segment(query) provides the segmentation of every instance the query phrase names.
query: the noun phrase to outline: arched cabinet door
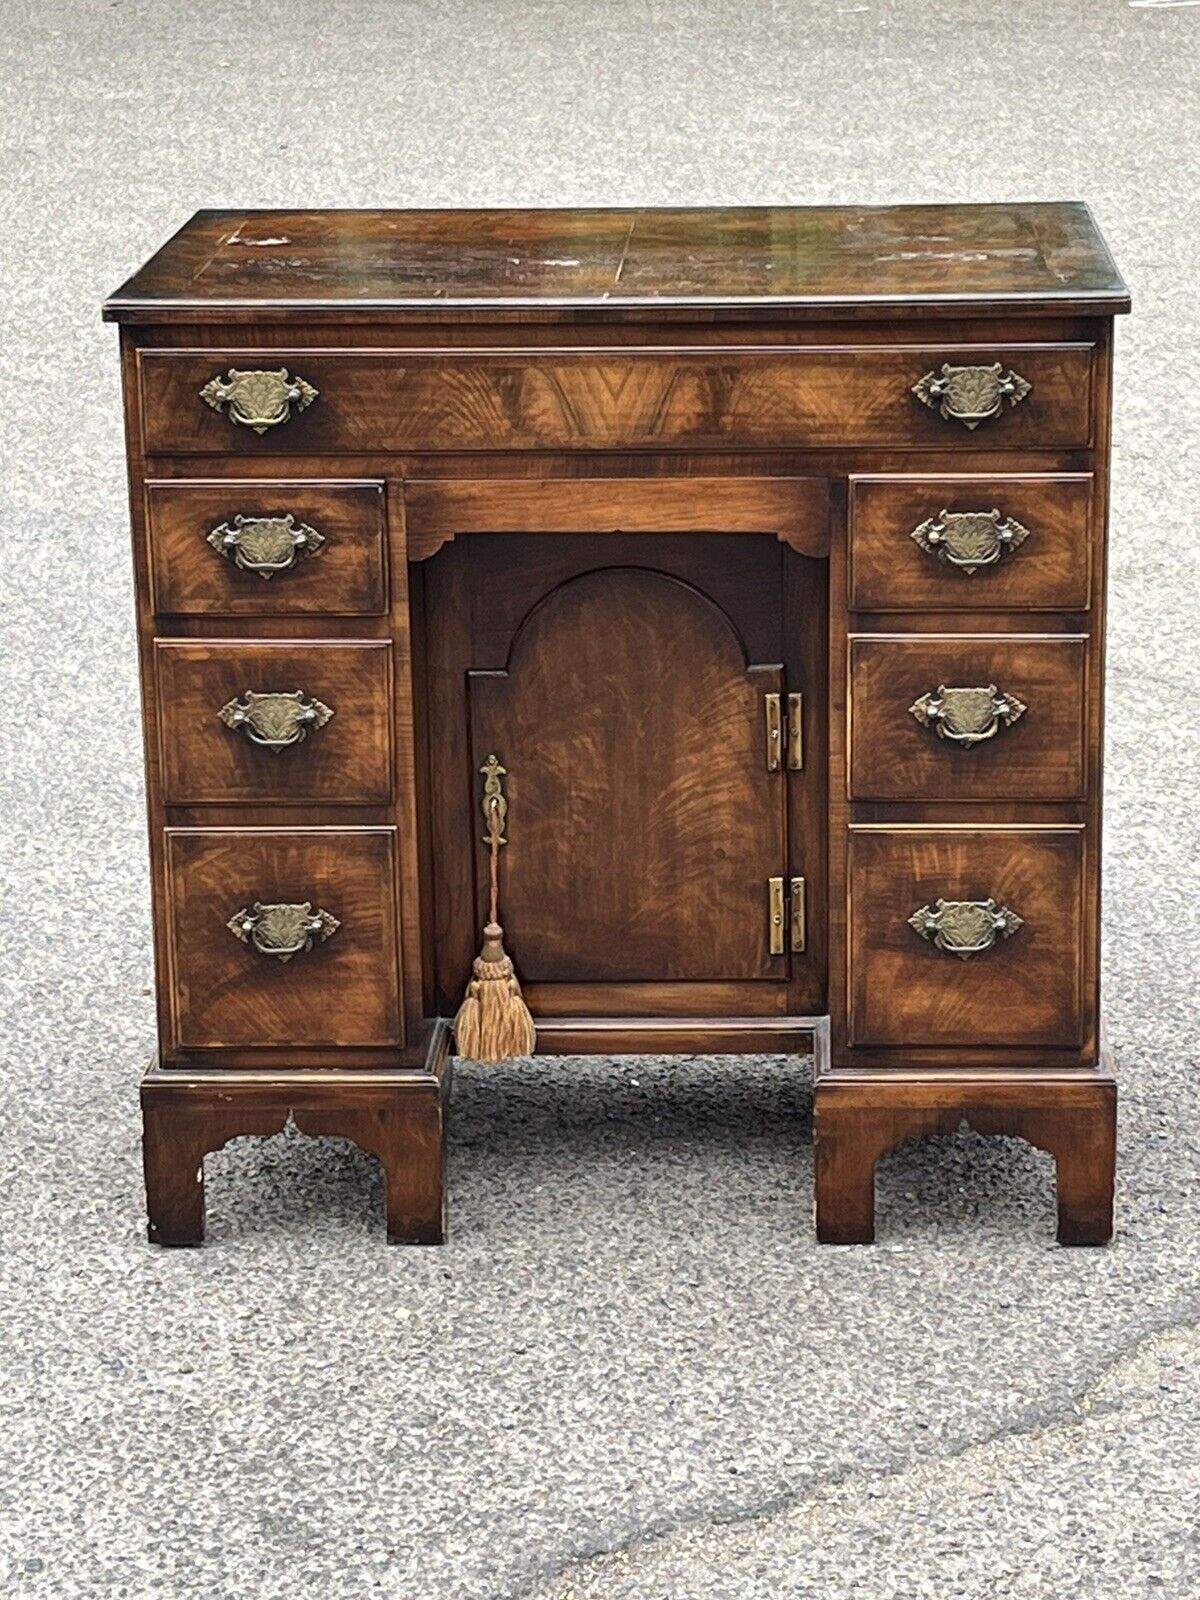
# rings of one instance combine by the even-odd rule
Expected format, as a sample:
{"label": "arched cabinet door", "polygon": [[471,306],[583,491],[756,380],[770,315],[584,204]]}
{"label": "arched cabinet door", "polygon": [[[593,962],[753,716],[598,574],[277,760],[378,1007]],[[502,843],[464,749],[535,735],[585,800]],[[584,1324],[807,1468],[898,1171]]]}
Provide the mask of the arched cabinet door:
{"label": "arched cabinet door", "polygon": [[[533,984],[700,983],[787,979],[785,940],[770,938],[770,878],[785,875],[788,857],[785,780],[768,762],[764,696],[784,691],[782,665],[751,663],[737,629],[715,600],[688,581],[647,566],[602,567],[572,576],[538,598],[516,628],[504,671],[470,671],[467,681],[470,746],[476,771],[494,754],[506,769],[507,843],[502,852],[502,917],[524,981]],[[486,848],[477,840],[477,892],[482,913],[487,882]]]}

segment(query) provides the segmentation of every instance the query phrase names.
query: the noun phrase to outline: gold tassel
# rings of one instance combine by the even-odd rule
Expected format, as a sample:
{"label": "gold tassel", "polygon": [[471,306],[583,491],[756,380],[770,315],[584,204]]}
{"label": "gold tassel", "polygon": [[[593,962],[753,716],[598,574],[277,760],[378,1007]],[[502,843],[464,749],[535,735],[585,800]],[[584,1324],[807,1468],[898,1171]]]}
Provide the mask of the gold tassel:
{"label": "gold tassel", "polygon": [[473,964],[473,977],[468,982],[465,997],[455,1019],[454,1028],[458,1053],[470,1059],[492,1063],[533,1054],[536,1041],[536,1031],[510,959],[504,951],[501,926],[492,921],[484,929],[483,948]]}
{"label": "gold tassel", "polygon": [[536,1044],[536,1030],[513,967],[503,945],[503,931],[498,920],[498,856],[502,838],[503,807],[497,780],[487,788],[490,855],[490,910],[480,953],[475,959],[465,996],[453,1023],[457,1050],[462,1057],[494,1064],[511,1058],[532,1055]]}

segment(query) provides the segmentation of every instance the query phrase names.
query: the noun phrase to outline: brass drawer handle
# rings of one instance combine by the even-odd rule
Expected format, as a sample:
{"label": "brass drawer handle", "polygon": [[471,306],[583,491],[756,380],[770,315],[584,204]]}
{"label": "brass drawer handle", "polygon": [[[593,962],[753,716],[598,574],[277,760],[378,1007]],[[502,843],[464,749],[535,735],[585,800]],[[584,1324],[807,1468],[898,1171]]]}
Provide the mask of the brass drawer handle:
{"label": "brass drawer handle", "polygon": [[296,527],[294,517],[290,514],[283,517],[249,518],[238,515],[212,529],[205,538],[213,549],[241,569],[269,579],[277,572],[291,568],[298,558],[318,554],[326,542],[325,535],[304,523]]}
{"label": "brass drawer handle", "polygon": [[998,937],[1009,938],[1024,924],[1021,917],[990,897],[984,901],[947,901],[939,897],[933,906],[922,906],[908,918],[908,922],[918,935],[941,950],[965,960],[993,948]]}
{"label": "brass drawer handle", "polygon": [[943,509],[937,518],[925,519],[910,535],[920,548],[943,562],[971,575],[979,568],[995,565],[1006,552],[1017,549],[1028,536],[1028,530],[1014,519],[1002,517],[998,509],[985,512],[951,513]]}
{"label": "brass drawer handle", "polygon": [[1009,726],[1023,715],[1027,706],[1013,695],[999,692],[993,683],[984,688],[954,687],[939,686],[936,691],[921,695],[908,709],[922,726],[932,727],[939,738],[970,748],[994,737],[1000,728]]}
{"label": "brass drawer handle", "polygon": [[930,370],[912,386],[912,392],[923,404],[938,411],[943,418],[956,421],[973,430],[983,422],[1000,414],[1005,398],[1013,408],[1031,391],[1031,383],[1012,370],[1004,372],[1000,361],[989,365],[975,366],[955,366],[945,363],[938,374]]}
{"label": "brass drawer handle", "polygon": [[310,728],[322,728],[333,715],[332,709],[318,700],[307,700],[302,691],[260,694],[247,691],[241,700],[233,699],[216,713],[230,729],[244,732],[249,741],[258,746],[276,752],[304,741]]}
{"label": "brass drawer handle", "polygon": [[286,963],[296,955],[311,949],[315,938],[322,942],[332,936],[341,925],[338,919],[323,910],[313,911],[310,901],[299,904],[265,904],[256,901],[251,908],[238,910],[225,925],[242,942],[251,944],[261,953]]}
{"label": "brass drawer handle", "polygon": [[317,389],[300,377],[290,377],[286,368],[275,370],[241,370],[230,368],[226,377],[214,376],[199,392],[201,400],[218,412],[226,410],[231,423],[248,427],[261,436],[270,428],[288,422],[294,409],[303,412],[318,396]]}

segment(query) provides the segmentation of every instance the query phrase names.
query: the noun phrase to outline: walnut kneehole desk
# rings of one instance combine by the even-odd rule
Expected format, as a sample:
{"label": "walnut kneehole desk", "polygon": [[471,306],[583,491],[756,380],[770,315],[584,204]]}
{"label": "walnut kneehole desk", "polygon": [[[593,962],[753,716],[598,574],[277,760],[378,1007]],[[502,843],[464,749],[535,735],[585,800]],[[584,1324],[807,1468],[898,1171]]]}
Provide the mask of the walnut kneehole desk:
{"label": "walnut kneehole desk", "polygon": [[202,1157],[234,1136],[299,1128],[351,1137],[385,1165],[389,1238],[432,1243],[444,1237],[443,1146],[454,1013],[477,946],[489,882],[480,795],[490,765],[508,805],[501,871],[506,938],[547,1052],[815,1052],[816,1228],[830,1242],[872,1239],[874,1163],[902,1140],[959,1126],[1023,1136],[1056,1157],[1061,1241],[1098,1244],[1111,1237],[1116,1090],[1100,1048],[1098,952],[1103,639],[1112,329],[1129,298],[1085,206],[620,211],[199,213],[105,305],[121,334],[144,704],[158,981],[159,1051],[142,1087],[150,1238],[182,1245],[203,1238]]}

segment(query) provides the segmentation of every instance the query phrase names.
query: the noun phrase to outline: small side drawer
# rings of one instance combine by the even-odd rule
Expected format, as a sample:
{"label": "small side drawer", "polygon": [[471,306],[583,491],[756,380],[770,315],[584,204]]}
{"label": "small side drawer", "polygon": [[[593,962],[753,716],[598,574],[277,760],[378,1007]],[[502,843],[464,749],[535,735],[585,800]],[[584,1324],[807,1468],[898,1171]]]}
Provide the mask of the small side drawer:
{"label": "small side drawer", "polygon": [[[1079,1047],[1083,1037],[1083,902],[1085,837],[1082,829],[963,828],[859,828],[851,832],[849,880],[849,1035],[852,1045],[952,1047],[1022,1046]],[[980,926],[1007,914],[1012,918],[1004,929]],[[984,946],[966,957],[955,948]],[[992,901],[993,912],[972,911]]]}
{"label": "small side drawer", "polygon": [[154,652],[164,802],[168,804],[267,803],[387,804],[392,794],[392,647],[390,641],[156,641]]}
{"label": "small side drawer", "polygon": [[[176,1047],[186,1049],[268,1046],[385,1046],[403,1043],[393,829],[167,829],[166,860],[172,1032]],[[239,913],[254,924],[254,932],[230,930]]]}
{"label": "small side drawer", "polygon": [[854,800],[973,801],[1068,801],[1085,798],[1086,780],[1084,707],[1088,640],[1085,636],[1035,637],[1004,635],[851,635],[849,647],[850,798]]}
{"label": "small side drawer", "polygon": [[1043,476],[864,476],[851,478],[849,493],[849,584],[851,609],[870,611],[945,610],[966,611],[1017,609],[1083,612],[1090,604],[1093,480],[1090,474]]}
{"label": "small side drawer", "polygon": [[388,608],[385,498],[383,482],[365,481],[219,479],[215,480],[151,480],[144,484],[153,609],[161,615],[379,615]]}

